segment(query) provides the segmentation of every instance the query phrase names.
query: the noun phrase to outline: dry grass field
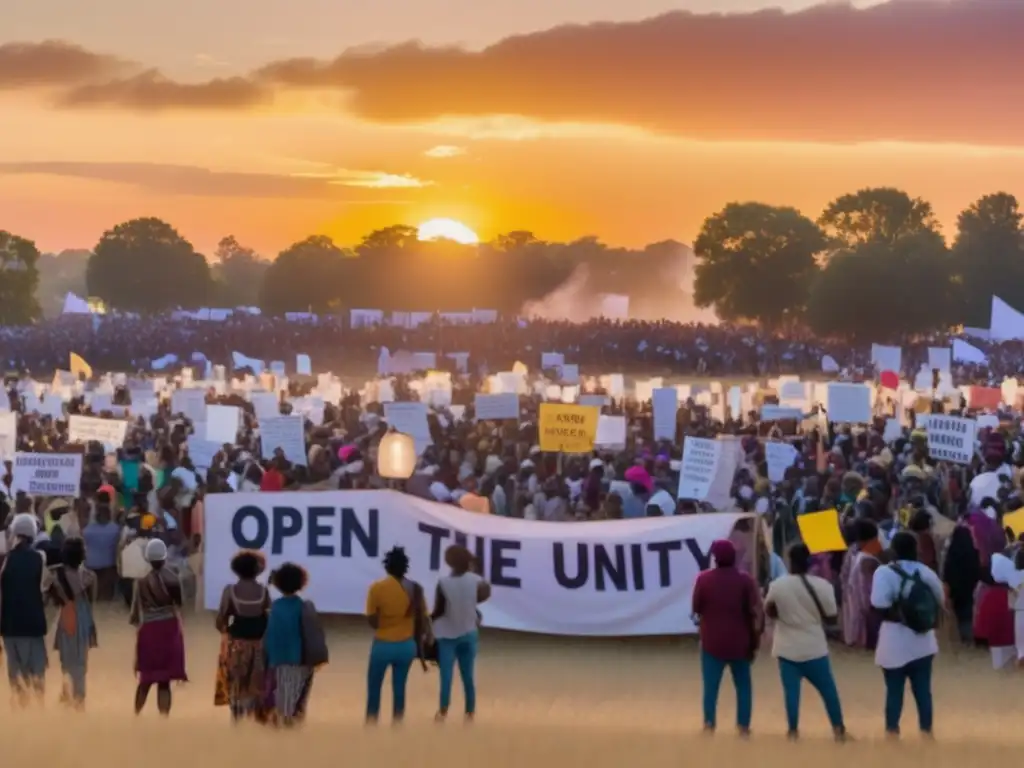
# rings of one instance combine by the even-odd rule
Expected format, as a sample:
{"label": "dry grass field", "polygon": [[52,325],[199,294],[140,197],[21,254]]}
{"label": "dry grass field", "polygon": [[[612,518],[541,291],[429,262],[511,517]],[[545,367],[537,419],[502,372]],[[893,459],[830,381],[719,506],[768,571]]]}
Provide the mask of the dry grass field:
{"label": "dry grass field", "polygon": [[[406,723],[393,729],[385,716],[376,730],[362,727],[368,630],[358,619],[333,619],[329,622],[332,662],[315,680],[307,725],[293,732],[272,732],[252,726],[231,727],[226,710],[212,707],[213,679],[218,643],[210,613],[186,616],[190,683],[176,688],[172,718],[162,721],[153,708],[137,718],[131,712],[133,689],[133,632],[119,610],[100,615],[100,647],[90,660],[88,710],[83,714],[64,712],[57,703],[59,675],[51,668],[46,709],[0,714],[5,765],[72,765],[85,768],[138,764],[151,768],[196,768],[252,765],[300,768],[376,765],[605,768],[743,764],[774,767],[819,758],[836,767],[865,765],[867,759],[898,760],[902,766],[987,766],[1012,764],[1024,746],[1020,704],[1024,675],[993,673],[986,654],[946,652],[936,669],[936,743],[923,742],[915,735],[915,713],[908,693],[903,742],[891,743],[882,738],[882,679],[869,657],[838,651],[834,664],[850,729],[857,741],[844,745],[833,745],[817,694],[805,688],[801,743],[787,743],[780,687],[772,660],[764,655],[755,666],[754,737],[741,742],[730,728],[735,708],[728,679],[723,687],[719,733],[712,738],[701,734],[700,684],[694,639],[586,640],[485,632],[480,646],[478,721],[467,727],[458,716],[436,726],[437,671],[412,670]],[[462,707],[458,680],[452,713]],[[385,684],[384,713],[391,705]]]}

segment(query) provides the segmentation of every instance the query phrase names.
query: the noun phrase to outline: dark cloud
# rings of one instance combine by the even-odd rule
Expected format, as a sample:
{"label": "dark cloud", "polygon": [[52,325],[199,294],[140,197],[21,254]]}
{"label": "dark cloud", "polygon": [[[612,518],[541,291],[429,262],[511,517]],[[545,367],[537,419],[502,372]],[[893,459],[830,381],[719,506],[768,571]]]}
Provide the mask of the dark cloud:
{"label": "dark cloud", "polygon": [[220,78],[200,83],[181,83],[166,78],[153,69],[130,78],[82,85],[68,91],[59,98],[58,105],[70,108],[114,107],[129,110],[150,111],[184,109],[199,110],[224,110],[248,108],[271,102],[272,94],[264,85],[242,77]]}
{"label": "dark cloud", "polygon": [[141,163],[37,162],[0,162],[0,175],[29,174],[80,178],[132,185],[149,191],[163,194],[223,197],[289,199],[337,199],[341,202],[370,200],[380,196],[381,190],[358,189],[338,184],[322,178],[307,178],[273,174],[221,172],[193,166]]}
{"label": "dark cloud", "polygon": [[0,90],[38,87],[74,85],[117,76],[138,68],[135,64],[113,56],[91,52],[79,46],[60,41],[45,41],[40,43],[9,43],[0,45]]}
{"label": "dark cloud", "polygon": [[679,12],[637,22],[569,26],[508,38],[480,51],[408,43],[382,49],[352,48],[333,60],[297,59],[273,62],[248,77],[192,85],[170,81],[154,73],[70,89],[63,100],[64,105],[121,107],[148,111],[165,108],[238,109],[263,103],[275,89],[331,89],[347,95],[348,109],[362,118],[383,123],[409,123],[444,117],[515,115],[542,121],[601,122],[628,125],[686,138],[844,142],[890,140],[1018,145],[1024,142],[1024,81],[1019,72],[1024,59],[1024,3],[1011,0],[896,1],[862,10],[831,3],[792,14],[774,10],[746,14],[702,15]]}

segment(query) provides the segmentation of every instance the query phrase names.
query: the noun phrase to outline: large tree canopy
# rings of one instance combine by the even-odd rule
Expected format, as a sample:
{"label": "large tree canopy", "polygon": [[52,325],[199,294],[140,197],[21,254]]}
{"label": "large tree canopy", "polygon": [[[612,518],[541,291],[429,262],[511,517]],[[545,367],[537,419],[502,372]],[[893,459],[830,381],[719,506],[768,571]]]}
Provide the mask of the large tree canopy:
{"label": "large tree canopy", "polygon": [[960,313],[956,320],[970,326],[987,327],[990,320],[991,296],[996,295],[1018,308],[1024,307],[1024,232],[1021,227],[1022,217],[1017,199],[1012,194],[996,193],[980,199],[959,215],[958,232],[953,248],[953,269],[959,291]]}
{"label": "large tree canopy", "polygon": [[280,254],[264,274],[261,298],[261,306],[270,312],[279,313],[294,311],[321,313],[340,308],[339,293],[349,277],[346,273],[347,262],[352,261],[352,255],[335,245],[331,238],[324,236],[313,236],[294,244]]}
{"label": "large tree canopy", "polygon": [[754,203],[733,203],[706,220],[696,241],[694,249],[698,262],[696,267],[695,300],[698,306],[714,306],[720,317],[727,320],[756,320],[772,326],[801,312],[817,269],[815,257],[825,246],[821,231],[812,221],[794,209]]}
{"label": "large tree canopy", "polygon": [[179,307],[192,308],[205,305],[210,295],[211,277],[209,265],[204,257],[170,225],[157,218],[142,218],[123,223],[104,233],[95,249],[87,267],[86,280],[90,295],[100,298],[113,308],[137,312],[157,312]]}
{"label": "large tree canopy", "polygon": [[892,188],[867,188],[854,193],[842,195],[831,203],[819,217],[818,224],[826,233],[835,248],[852,248],[858,245],[876,240],[891,244],[905,235],[928,230],[938,231],[931,204],[919,198],[912,198],[904,191]]}
{"label": "large tree canopy", "polygon": [[0,325],[12,325],[30,323],[39,317],[41,313],[36,294],[38,283],[37,263],[40,255],[34,242],[0,229]]}
{"label": "large tree canopy", "polygon": [[215,262],[212,268],[212,275],[214,282],[214,294],[213,303],[225,307],[254,306],[258,304],[264,276],[270,265],[269,261],[263,259],[252,249],[241,245],[234,236],[228,236],[221,240],[215,253]]}

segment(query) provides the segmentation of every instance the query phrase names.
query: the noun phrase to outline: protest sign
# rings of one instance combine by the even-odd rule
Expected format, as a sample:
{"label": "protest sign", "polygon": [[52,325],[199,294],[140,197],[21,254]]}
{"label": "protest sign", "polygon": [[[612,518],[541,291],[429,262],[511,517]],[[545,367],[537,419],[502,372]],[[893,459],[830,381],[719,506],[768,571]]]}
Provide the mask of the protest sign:
{"label": "protest sign", "polygon": [[596,441],[599,418],[599,409],[595,407],[569,404],[541,403],[539,410],[539,445],[542,451],[549,452],[576,453],[586,453],[591,451]]}
{"label": "protest sign", "polygon": [[962,464],[971,464],[974,452],[974,442],[977,430],[976,420],[939,414],[929,414],[925,422],[927,431],[928,449],[931,458],[938,461],[950,461]]}
{"label": "protest sign", "polygon": [[701,501],[709,497],[723,449],[726,444],[721,441],[705,438],[687,437],[685,441],[677,495],[679,499],[684,499]]}
{"label": "protest sign", "polygon": [[674,387],[663,387],[652,390],[654,440],[667,440],[674,441],[676,437],[678,404],[679,399],[678,390]]}
{"label": "protest sign", "polygon": [[490,394],[476,393],[474,402],[476,421],[484,421],[512,419],[517,420],[519,416],[519,395],[513,392],[506,392],[498,394]]}
{"label": "protest sign", "polygon": [[271,457],[275,449],[280,448],[289,462],[301,466],[307,466],[307,459],[305,443],[304,418],[298,414],[287,416],[278,416],[261,420],[259,426],[262,454],[265,459]]}
{"label": "protest sign", "polygon": [[91,441],[102,443],[108,452],[112,452],[123,446],[128,423],[123,421],[76,415],[70,415],[68,433],[70,442],[85,444]]}
{"label": "protest sign", "polygon": [[384,404],[384,417],[388,424],[397,431],[412,436],[416,447],[417,455],[421,455],[432,442],[427,417],[427,404],[420,402],[392,402]]}
{"label": "protest sign", "polygon": [[780,483],[784,478],[786,470],[792,467],[799,453],[789,442],[770,441],[765,444],[765,454],[769,479],[772,483]]}
{"label": "protest sign", "polygon": [[840,423],[869,423],[872,417],[871,406],[871,391],[869,387],[863,384],[835,383],[829,383],[827,389],[827,415],[829,421]]}
{"label": "protest sign", "polygon": [[17,452],[13,458],[11,492],[23,491],[34,496],[54,496],[77,497],[79,493],[82,470],[82,454],[32,453]]}
{"label": "protest sign", "polygon": [[837,509],[832,509],[819,512],[798,515],[796,519],[803,540],[812,554],[845,551],[848,547],[840,529]]}

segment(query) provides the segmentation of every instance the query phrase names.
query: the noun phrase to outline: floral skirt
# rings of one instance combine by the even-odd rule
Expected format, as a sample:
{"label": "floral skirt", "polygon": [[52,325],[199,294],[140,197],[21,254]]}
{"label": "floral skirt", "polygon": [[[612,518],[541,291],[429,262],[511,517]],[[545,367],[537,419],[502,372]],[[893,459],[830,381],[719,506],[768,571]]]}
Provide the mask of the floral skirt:
{"label": "floral skirt", "polygon": [[214,699],[214,706],[230,706],[235,716],[252,716],[259,720],[264,720],[266,715],[263,703],[265,680],[264,654],[262,640],[238,639],[223,635],[217,670]]}

